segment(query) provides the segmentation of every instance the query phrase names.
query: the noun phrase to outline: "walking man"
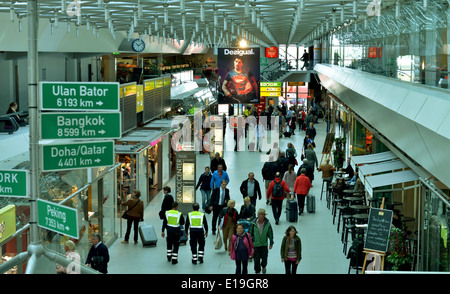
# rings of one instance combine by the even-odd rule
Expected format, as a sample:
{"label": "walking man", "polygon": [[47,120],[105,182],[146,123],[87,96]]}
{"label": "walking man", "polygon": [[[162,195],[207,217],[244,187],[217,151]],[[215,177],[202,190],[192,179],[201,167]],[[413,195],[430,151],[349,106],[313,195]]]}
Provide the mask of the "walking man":
{"label": "walking man", "polygon": [[223,165],[221,164],[219,164],[217,170],[213,172],[211,180],[211,189],[213,189],[219,187],[220,187],[222,181],[225,180],[226,180],[228,184],[230,180],[228,175],[226,171],[223,170]]}
{"label": "walking man", "polygon": [[267,193],[267,198],[271,197],[273,214],[274,215],[275,223],[276,224],[278,225],[282,209],[282,204],[285,197],[285,194],[290,192],[290,190],[287,185],[285,181],[281,179],[280,172],[277,172],[276,175],[275,179],[270,183]]}
{"label": "walking man", "polygon": [[181,230],[180,226],[185,224],[184,218],[181,212],[178,211],[178,202],[172,202],[172,210],[166,211],[165,216],[163,223],[161,237],[165,238],[164,230],[167,229],[167,258],[169,262],[172,261],[172,264],[178,264],[178,257],[179,241],[181,234]]}
{"label": "walking man", "polygon": [[[192,255],[192,263],[197,265],[197,259],[200,263],[204,263],[203,262],[205,243],[205,238],[208,234],[208,226],[206,218],[205,213],[199,212],[200,205],[197,203],[193,203],[193,211],[188,213],[188,216],[186,221],[185,230],[188,238],[190,234],[190,244]],[[197,249],[197,244],[198,246],[198,252]],[[188,230],[190,226],[190,231]]]}
{"label": "walking man", "polygon": [[254,265],[255,273],[259,274],[262,267],[262,273],[265,274],[266,272],[268,254],[268,250],[272,249],[274,243],[273,238],[273,230],[269,221],[266,217],[265,209],[259,209],[258,212],[257,218],[251,225],[249,230],[249,234],[251,235],[254,247]]}
{"label": "walking man", "polygon": [[212,234],[215,235],[215,233],[217,226],[217,220],[218,216],[223,208],[227,206],[226,205],[230,197],[228,188],[226,188],[228,182],[226,180],[222,180],[222,181],[219,187],[214,188],[211,195],[210,202],[208,205],[209,206],[209,210],[213,212],[212,225]]}
{"label": "walking man", "polygon": [[210,187],[212,176],[209,167],[205,167],[205,171],[200,177],[196,186],[196,191],[200,186],[200,189],[202,197],[202,209],[204,210],[206,209],[206,205],[209,201],[211,193],[211,185]]}
{"label": "walking man", "polygon": [[256,204],[257,196],[260,201],[262,197],[261,194],[260,185],[258,181],[254,178],[254,174],[255,173],[251,172],[248,175],[248,179],[244,180],[241,185],[240,187],[240,191],[244,199],[246,196],[250,197],[251,204],[256,207]]}

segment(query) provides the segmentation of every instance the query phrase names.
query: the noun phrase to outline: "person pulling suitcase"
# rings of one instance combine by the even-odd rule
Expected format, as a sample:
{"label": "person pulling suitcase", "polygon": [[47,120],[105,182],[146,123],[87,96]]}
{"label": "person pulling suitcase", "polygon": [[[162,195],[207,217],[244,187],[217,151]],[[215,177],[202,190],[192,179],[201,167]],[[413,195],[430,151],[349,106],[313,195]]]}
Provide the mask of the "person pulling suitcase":
{"label": "person pulling suitcase", "polygon": [[178,252],[180,241],[179,243],[181,232],[180,226],[185,224],[184,218],[181,212],[178,211],[178,202],[172,202],[172,209],[165,212],[165,217],[163,221],[162,232],[161,234],[162,238],[165,238],[164,230],[167,229],[167,239],[166,237],[167,245],[167,257],[168,261],[172,261],[172,264],[178,264]]}
{"label": "person pulling suitcase", "polygon": [[301,215],[304,210],[305,198],[308,194],[311,187],[311,182],[307,176],[306,175],[306,170],[305,168],[301,168],[300,172],[300,176],[298,176],[295,182],[294,187],[294,191],[297,195],[298,206],[299,216]]}
{"label": "person pulling suitcase", "polygon": [[[190,244],[192,255],[192,263],[196,265],[198,260],[202,264],[203,262],[205,243],[205,238],[208,234],[208,226],[206,218],[205,213],[199,212],[200,205],[197,203],[193,203],[193,211],[188,213],[188,215],[185,226],[185,231],[187,236],[190,237]],[[197,249],[197,244],[198,246],[198,252]]]}

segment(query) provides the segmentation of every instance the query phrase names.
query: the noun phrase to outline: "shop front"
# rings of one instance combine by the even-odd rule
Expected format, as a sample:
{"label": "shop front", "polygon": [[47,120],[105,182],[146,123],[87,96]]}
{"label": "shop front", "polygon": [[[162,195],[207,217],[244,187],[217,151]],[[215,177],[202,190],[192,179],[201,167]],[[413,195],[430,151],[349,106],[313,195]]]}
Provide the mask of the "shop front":
{"label": "shop front", "polygon": [[162,183],[167,183],[175,175],[176,155],[176,150],[173,149],[171,145],[171,139],[174,132],[180,129],[179,125],[188,119],[185,117],[176,117],[172,118],[167,118],[153,121],[143,126],[143,130],[148,130],[159,131],[165,133],[161,141],[162,151],[163,155],[161,161],[162,173]]}
{"label": "shop front", "polygon": [[121,138],[116,144],[115,149],[117,160],[120,164],[118,172],[117,185],[119,191],[121,191],[120,195],[124,201],[130,196],[134,190],[141,190],[141,199],[144,203],[145,208],[163,187],[163,142],[165,135],[163,131],[151,130],[137,130]]}
{"label": "shop front", "polygon": [[[94,233],[99,233],[102,237],[102,242],[109,246],[114,242],[118,234],[116,190],[115,186],[117,166],[108,167],[72,170],[44,173],[40,181],[40,198],[60,206],[65,206],[75,209],[77,216],[76,222],[78,233],[78,239],[60,233],[39,227],[39,233],[44,247],[61,255],[65,253],[64,246],[66,241],[70,240],[75,243],[75,251],[80,254],[81,260],[85,260],[92,244],[90,236]],[[27,251],[30,244],[30,208],[28,198],[17,200],[9,200],[10,204],[3,207],[0,211],[0,250],[1,260],[0,264],[6,262],[21,253]],[[43,259],[37,271],[43,273],[56,273],[55,263]],[[27,263],[14,266],[5,273],[20,274],[25,273]]]}

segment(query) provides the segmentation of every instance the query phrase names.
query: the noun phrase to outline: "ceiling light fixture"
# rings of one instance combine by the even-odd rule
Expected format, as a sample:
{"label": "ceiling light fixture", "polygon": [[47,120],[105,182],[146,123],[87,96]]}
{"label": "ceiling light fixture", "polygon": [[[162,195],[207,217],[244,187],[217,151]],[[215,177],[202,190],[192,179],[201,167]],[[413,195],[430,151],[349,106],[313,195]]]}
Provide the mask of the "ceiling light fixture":
{"label": "ceiling light fixture", "polygon": [[244,48],[248,47],[248,43],[243,37],[239,42],[239,46],[240,48]]}

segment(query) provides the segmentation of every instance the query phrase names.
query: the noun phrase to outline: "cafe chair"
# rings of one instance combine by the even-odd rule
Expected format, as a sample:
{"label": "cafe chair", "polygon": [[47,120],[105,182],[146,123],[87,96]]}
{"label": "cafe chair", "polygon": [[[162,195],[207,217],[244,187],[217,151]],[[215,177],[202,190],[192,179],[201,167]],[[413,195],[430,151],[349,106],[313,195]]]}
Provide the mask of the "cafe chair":
{"label": "cafe chair", "polygon": [[365,255],[363,252],[364,243],[364,239],[362,237],[358,236],[352,241],[352,244],[349,249],[347,256],[347,259],[350,259],[348,271],[348,274],[350,274],[352,269],[356,270],[356,275],[360,270],[362,273],[364,263]]}
{"label": "cafe chair", "polygon": [[328,194],[330,190],[331,183],[333,178],[332,177],[330,178],[323,178],[321,190],[321,195],[320,200],[322,200],[323,190],[323,189],[325,185],[326,199],[328,199]]}

